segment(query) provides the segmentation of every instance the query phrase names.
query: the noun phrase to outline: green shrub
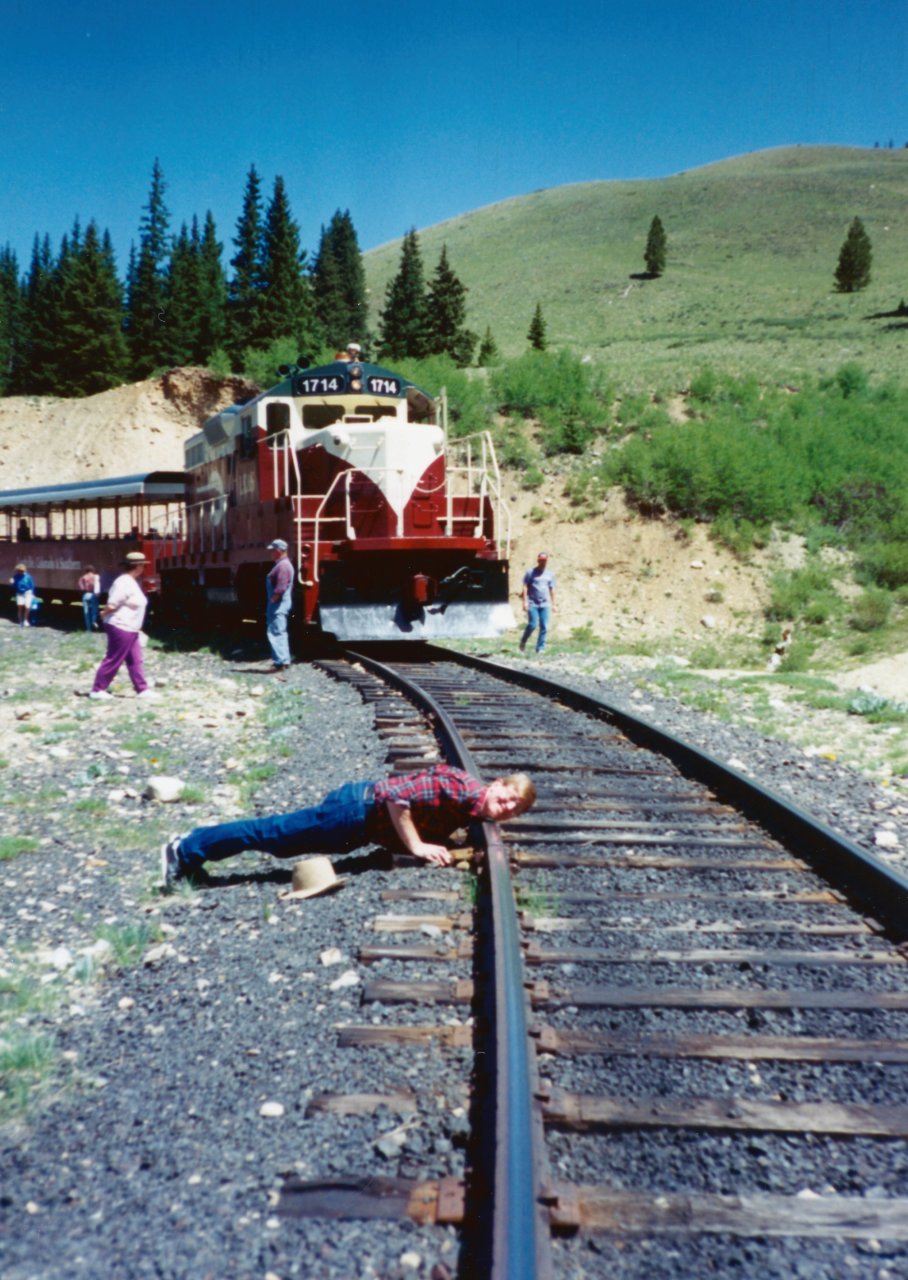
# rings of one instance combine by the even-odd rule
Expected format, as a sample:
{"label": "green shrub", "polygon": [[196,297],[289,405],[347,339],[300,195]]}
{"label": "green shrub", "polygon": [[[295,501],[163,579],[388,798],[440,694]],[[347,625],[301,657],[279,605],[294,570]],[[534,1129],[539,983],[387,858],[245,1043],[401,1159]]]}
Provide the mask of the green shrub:
{"label": "green shrub", "polygon": [[849,627],[860,632],[869,632],[881,629],[888,622],[892,600],[890,594],[880,589],[869,588],[853,604],[848,619]]}
{"label": "green shrub", "polygon": [[839,599],[831,588],[829,571],[820,564],[813,563],[794,570],[778,573],[772,577],[772,595],[766,609],[766,617],[775,622],[782,622],[799,618],[811,622],[825,622],[830,615],[831,607]]}
{"label": "green shrub", "polygon": [[850,362],[841,366],[835,376],[835,380],[844,398],[854,395],[860,395],[867,391],[869,382],[868,375],[861,365],[855,362]]}
{"label": "green shrub", "polygon": [[[601,461],[602,481],[623,486],[629,500],[646,510],[668,510],[679,516],[712,523],[714,538],[743,553],[760,531],[772,524],[808,535],[812,548],[832,544],[854,548],[862,556],[867,573],[877,585],[892,588],[908,584],[908,436],[903,427],[908,414],[908,390],[893,383],[873,389],[860,366],[844,366],[835,377],[820,385],[806,385],[793,394],[788,387],[762,387],[752,379],[735,379],[703,369],[689,388],[699,411],[696,420],[676,425],[654,416],[645,433],[638,431]],[[640,405],[629,396],[618,410],[623,423]]]}
{"label": "green shrub", "polygon": [[532,443],[526,434],[521,424],[510,418],[493,428],[492,435],[499,463],[503,467],[527,471],[533,468],[538,468],[538,455]]}
{"label": "green shrub", "polygon": [[617,421],[625,430],[630,431],[641,426],[644,415],[651,406],[650,397],[643,393],[628,393],[622,397],[616,412]]}
{"label": "green shrub", "polygon": [[607,429],[610,419],[610,404],[614,393],[606,384],[602,372],[565,351],[554,352],[531,350],[515,360],[509,361],[492,371],[490,377],[491,394],[500,412],[528,417],[546,418],[552,428],[558,419],[575,424],[571,431]]}
{"label": "green shrub", "polygon": [[861,566],[878,586],[891,589],[908,586],[908,541],[879,542],[865,547],[861,554]]}
{"label": "green shrub", "polygon": [[714,371],[708,368],[701,371],[692,379],[690,387],[690,395],[693,400],[709,403],[715,395],[718,384],[718,378]]}
{"label": "green shrub", "polygon": [[690,661],[692,666],[703,670],[718,669],[726,665],[724,655],[714,642],[703,642],[695,647],[690,654]]}
{"label": "green shrub", "polygon": [[590,619],[586,623],[572,628],[570,633],[572,645],[582,650],[590,650],[598,647],[599,642],[593,631],[593,624]]}

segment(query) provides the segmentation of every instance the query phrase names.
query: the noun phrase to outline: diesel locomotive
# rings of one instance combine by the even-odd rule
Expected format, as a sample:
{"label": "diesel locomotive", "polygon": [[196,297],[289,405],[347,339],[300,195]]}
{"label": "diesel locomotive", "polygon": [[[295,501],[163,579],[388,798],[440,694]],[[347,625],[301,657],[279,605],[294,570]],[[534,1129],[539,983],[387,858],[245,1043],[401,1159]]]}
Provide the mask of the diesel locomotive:
{"label": "diesel locomotive", "polygon": [[446,394],[434,397],[403,376],[377,364],[340,358],[319,367],[281,366],[279,383],[255,398],[214,415],[185,444],[185,472],[0,494],[0,569],[8,576],[17,560],[26,561],[42,595],[73,599],[80,568],[89,563],[102,573],[102,588],[124,550],[140,548],[150,560],[145,586],[156,596],[156,614],[173,622],[264,618],[268,542],[283,538],[295,570],[294,619],[297,628],[323,631],[347,642],[496,636],[515,624],[508,598],[509,517],[492,440],[487,432],[459,439],[449,436]]}

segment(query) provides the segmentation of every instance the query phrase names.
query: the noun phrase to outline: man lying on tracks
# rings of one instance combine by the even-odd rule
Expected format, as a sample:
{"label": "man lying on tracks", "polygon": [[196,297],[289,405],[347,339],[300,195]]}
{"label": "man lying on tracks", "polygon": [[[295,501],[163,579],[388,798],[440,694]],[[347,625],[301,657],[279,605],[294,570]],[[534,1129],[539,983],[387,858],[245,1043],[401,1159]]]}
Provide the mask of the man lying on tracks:
{"label": "man lying on tracks", "polygon": [[168,840],[161,852],[163,888],[168,891],[180,880],[200,879],[205,861],[218,861],[253,848],[280,857],[294,857],[306,853],[342,853],[373,843],[402,850],[433,865],[450,866],[453,856],[442,841],[474,819],[504,822],[525,812],[536,800],[535,786],[524,773],[498,778],[487,784],[466,772],[440,763],[422,772],[371,782],[347,783],[329,793],[320,803],[288,814],[241,820],[200,828]]}

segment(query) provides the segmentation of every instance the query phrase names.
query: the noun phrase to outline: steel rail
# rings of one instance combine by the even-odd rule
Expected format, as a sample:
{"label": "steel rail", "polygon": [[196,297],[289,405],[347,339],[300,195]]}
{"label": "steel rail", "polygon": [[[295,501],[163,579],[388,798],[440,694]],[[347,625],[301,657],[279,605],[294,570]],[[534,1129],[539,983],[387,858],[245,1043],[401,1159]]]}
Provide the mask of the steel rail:
{"label": "steel rail", "polygon": [[[478,1251],[489,1259],[491,1280],[546,1280],[551,1274],[550,1228],[538,1175],[544,1164],[542,1131],[534,1091],[524,974],[516,905],[507,856],[496,823],[484,823],[494,942],[493,994],[494,1026],[494,1084],[492,1213],[490,1220],[471,1224],[479,1232]],[[446,755],[459,766],[480,777],[479,772],[452,719],[424,688],[379,661],[348,649],[346,655],[401,691],[434,718]]]}
{"label": "steel rail", "polygon": [[567,705],[610,721],[638,746],[647,747],[672,760],[682,773],[703,783],[781,840],[797,840],[802,848],[798,851],[829,879],[872,912],[878,920],[903,939],[908,938],[908,878],[804,810],[710,754],[646,720],[594,696],[535,673],[520,671],[488,659],[426,644],[422,656],[434,661],[458,663],[556,699]]}

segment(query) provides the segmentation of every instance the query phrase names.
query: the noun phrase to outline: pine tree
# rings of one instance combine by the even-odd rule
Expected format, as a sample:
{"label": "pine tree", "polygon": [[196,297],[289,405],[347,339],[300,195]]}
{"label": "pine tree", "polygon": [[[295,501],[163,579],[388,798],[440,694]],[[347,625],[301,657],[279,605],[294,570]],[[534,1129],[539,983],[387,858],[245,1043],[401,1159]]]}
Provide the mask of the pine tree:
{"label": "pine tree", "polygon": [[419,243],[415,229],[411,229],[403,239],[399,271],[387,286],[385,307],[381,314],[381,329],[379,341],[380,355],[384,359],[421,358],[428,352],[428,327],[427,304]]}
{"label": "pine tree", "polygon": [[327,229],[322,228],[319,249],[313,266],[312,281],[316,299],[317,313],[325,331],[327,341],[337,347],[342,347],[352,340],[365,344],[368,340],[366,287],[364,270],[356,233],[349,211],[336,210]]}
{"label": "pine tree", "polygon": [[91,221],[82,237],[76,227],[59,277],[58,309],[60,338],[56,377],[56,390],[63,395],[89,395],[124,382],[128,366],[128,351],[123,329],[123,299],[109,233],[100,238],[96,224]]}
{"label": "pine tree", "polygon": [[17,258],[10,246],[6,245],[0,252],[0,396],[8,395],[13,389],[17,364],[21,357],[20,346],[22,338],[22,294],[20,286]]}
{"label": "pine tree", "polygon": [[465,297],[467,290],[450,267],[447,256],[446,245],[443,245],[440,257],[428,289],[427,300],[428,340],[428,354],[448,354],[460,368],[469,365],[478,337],[464,325],[466,306]]}
{"label": "pine tree", "polygon": [[226,281],[222,264],[222,246],[217,239],[214,219],[209,209],[207,213],[199,251],[200,257],[200,311],[198,319],[197,347],[193,354],[194,363],[207,363],[215,352],[223,346],[225,335],[225,323]]}
{"label": "pine tree", "polygon": [[24,286],[21,358],[17,366],[14,388],[16,392],[39,393],[53,390],[54,343],[52,330],[53,318],[53,305],[51,297],[51,284],[55,265],[48,235],[41,240],[35,235],[29,269]]}
{"label": "pine tree", "polygon": [[872,253],[871,243],[860,218],[855,216],[841,249],[835,274],[836,289],[840,292],[854,292],[864,288],[870,283],[871,275]]}
{"label": "pine tree", "polygon": [[320,242],[311,277],[317,315],[324,331],[327,343],[335,348],[342,348],[350,340],[340,267],[332,251],[326,230],[322,226]]}
{"label": "pine tree", "polygon": [[489,326],[482,339],[477,356],[477,366],[481,368],[491,367],[499,362],[499,352]]}
{"label": "pine tree", "polygon": [[652,277],[660,277],[665,270],[667,241],[663,225],[659,217],[654,216],[650,225],[645,250],[645,261],[647,273]]}
{"label": "pine tree", "polygon": [[126,322],[131,360],[131,373],[134,378],[144,378],[168,362],[170,339],[167,329],[168,320],[167,313],[168,304],[166,271],[168,212],[164,203],[165,184],[158,159],[154,163],[149,197],[140,226],[139,250],[131,273]]}
{"label": "pine tree", "polygon": [[261,263],[262,254],[261,207],[261,184],[254,164],[248,174],[241,215],[237,223],[237,234],[234,240],[236,254],[230,261],[234,272],[227,286],[225,346],[237,371],[241,366],[242,352],[245,347],[260,345],[264,338],[260,317],[262,286]]}
{"label": "pine tree", "polygon": [[278,339],[288,337],[294,339],[298,352],[307,364],[317,356],[323,341],[322,330],[317,318],[311,284],[304,272],[306,253],[300,249],[298,225],[292,217],[284,181],[279,175],[275,180],[272,199],[266,214],[263,239],[262,272],[263,283],[262,304],[262,323],[266,344]]}
{"label": "pine tree", "polygon": [[534,349],[542,351],[547,349],[546,325],[542,315],[541,304],[537,302],[533,318],[527,336],[530,346]]}
{"label": "pine tree", "polygon": [[173,241],[167,272],[167,290],[169,301],[167,316],[167,363],[175,365],[187,365],[195,362],[199,343],[199,326],[201,299],[201,271],[198,223],[194,216],[191,234],[183,222],[179,235]]}

